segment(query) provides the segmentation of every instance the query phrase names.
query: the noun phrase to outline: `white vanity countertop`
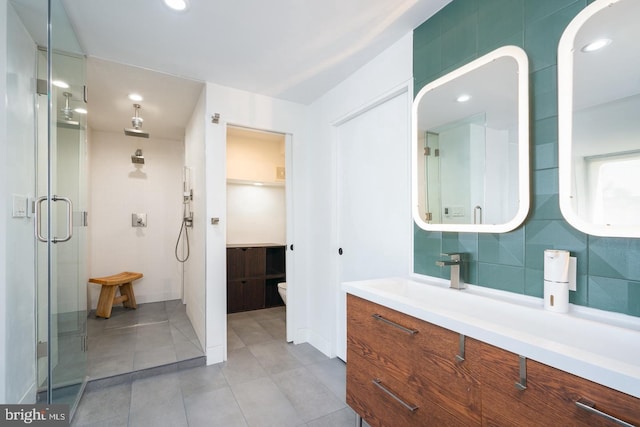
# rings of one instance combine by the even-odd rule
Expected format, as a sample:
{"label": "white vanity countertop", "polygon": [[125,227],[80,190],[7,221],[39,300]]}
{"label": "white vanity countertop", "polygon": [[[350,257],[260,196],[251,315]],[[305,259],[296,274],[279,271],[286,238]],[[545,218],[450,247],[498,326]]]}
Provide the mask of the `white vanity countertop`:
{"label": "white vanity countertop", "polygon": [[342,283],[343,290],[351,294],[515,353],[640,398],[640,319],[571,305],[569,313],[565,314],[556,313],[545,310],[541,299],[524,296],[473,286],[463,290],[450,289],[446,280],[416,275],[412,278],[388,278]]}

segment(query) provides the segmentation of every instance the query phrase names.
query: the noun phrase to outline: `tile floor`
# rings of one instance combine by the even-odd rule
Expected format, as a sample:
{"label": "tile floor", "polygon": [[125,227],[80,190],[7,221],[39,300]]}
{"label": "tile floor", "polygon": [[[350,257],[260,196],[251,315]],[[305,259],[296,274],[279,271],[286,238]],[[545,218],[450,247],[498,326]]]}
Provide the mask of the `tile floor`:
{"label": "tile floor", "polygon": [[89,316],[87,322],[88,337],[87,374],[91,380],[113,376],[199,357],[204,355],[194,330],[186,314],[186,307],[179,299],[161,302],[140,304],[135,311],[121,306],[114,306],[110,319],[97,318],[94,311]]}
{"label": "tile floor", "polygon": [[72,426],[176,426],[286,426],[335,427],[355,425],[355,414],[345,403],[345,364],[338,359],[330,359],[308,344],[293,345],[285,343],[285,308],[280,307],[228,315],[228,360],[221,364],[184,369],[176,369],[170,372],[109,387],[88,390],[81,399]]}

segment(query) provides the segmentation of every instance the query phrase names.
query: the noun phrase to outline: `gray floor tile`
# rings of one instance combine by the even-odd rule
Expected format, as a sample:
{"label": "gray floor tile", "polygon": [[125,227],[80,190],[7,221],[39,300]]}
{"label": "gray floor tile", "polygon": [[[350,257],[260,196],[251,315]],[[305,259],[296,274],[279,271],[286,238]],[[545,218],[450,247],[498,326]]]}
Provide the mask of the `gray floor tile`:
{"label": "gray floor tile", "polygon": [[229,387],[225,387],[220,389],[201,393],[197,393],[185,398],[185,405],[188,422],[190,427],[202,427],[217,426],[234,427],[247,426],[247,423],[233,394]]}
{"label": "gray floor tile", "polygon": [[154,323],[159,322],[168,321],[169,317],[167,313],[163,311],[150,311],[152,312],[138,313],[138,324]]}
{"label": "gray floor tile", "polygon": [[279,306],[281,307],[276,307],[253,311],[254,312],[246,312],[251,313],[250,317],[259,322],[269,319],[280,319],[284,321],[286,317],[286,306]]}
{"label": "gray floor tile", "polygon": [[77,427],[122,427],[128,425],[129,416],[128,411],[124,414],[120,414],[108,419],[95,422],[96,423],[83,424],[79,424],[75,419],[70,426]]}
{"label": "gray floor tile", "polygon": [[191,395],[204,393],[229,386],[222,372],[222,364],[218,364],[208,366],[201,367],[182,370],[178,372],[182,393],[185,399]]}
{"label": "gray floor tile", "polygon": [[259,362],[247,348],[242,348],[228,353],[228,360],[223,363],[222,370],[225,377],[229,384],[232,385],[254,380],[258,378],[267,377],[267,373]]}
{"label": "gray floor tile", "polygon": [[[356,416],[355,412],[349,407],[345,407],[345,408],[316,419],[309,422],[307,424],[308,427],[351,427],[355,426],[355,422]],[[363,420],[363,426],[367,424]]]}
{"label": "gray floor tile", "polygon": [[298,344],[289,343],[287,346],[288,351],[295,357],[304,365],[307,365],[322,362],[329,360],[329,357],[328,357],[311,345],[307,343]]}
{"label": "gray floor tile", "polygon": [[176,373],[164,374],[134,381],[131,386],[131,410],[132,412],[153,406],[161,406],[165,403],[178,400],[182,402],[182,394],[180,384],[179,374],[175,372]]}
{"label": "gray floor tile", "polygon": [[300,417],[291,403],[270,378],[262,378],[248,382],[231,386],[234,394],[249,426],[269,426],[278,427],[297,426],[304,425],[304,421]]}
{"label": "gray floor tile", "polygon": [[[337,427],[355,424],[355,413],[344,404],[346,368],[341,360],[328,358],[308,344],[294,345],[284,343],[285,312],[283,307],[252,312],[239,313],[228,316],[228,361],[222,364],[180,370],[176,368],[159,375],[134,377],[134,382],[95,389],[89,388],[80,404],[73,425],[78,426],[237,426],[288,426]],[[179,300],[152,305],[148,311],[131,314],[119,309],[114,317],[122,325],[126,324],[123,316],[128,315],[134,326],[123,326],[136,333],[126,332],[113,328],[106,334],[91,338],[94,349],[101,345],[104,351],[114,353],[99,360],[95,351],[89,367],[108,369],[110,361],[118,365],[128,356],[133,366],[133,356],[145,356],[150,364],[153,357],[158,363],[172,351],[176,358],[190,356],[199,346],[191,325],[185,322],[184,307]],[[170,320],[160,324],[142,325],[136,323],[148,313],[160,313],[164,308]],[[149,348],[133,352],[141,341],[149,344],[166,342],[167,338],[171,342],[160,351]],[[135,344],[127,346],[131,338],[118,339],[116,335],[135,337]],[[91,330],[101,331],[97,319]],[[115,335],[99,343],[101,337]]]}
{"label": "gray floor tile", "polygon": [[176,348],[172,345],[161,347],[157,347],[153,346],[150,350],[136,351],[134,355],[133,370],[139,370],[159,366],[171,363],[177,362]]}
{"label": "gray floor tile", "polygon": [[[89,330],[88,375],[92,378],[102,378],[131,372],[135,369],[144,369],[205,355],[186,314],[186,307],[179,299],[164,302],[139,304],[137,310],[128,309],[121,306],[114,306],[111,319],[95,318],[95,313],[91,313],[87,321]],[[173,347],[170,351],[169,346]]]}
{"label": "gray floor tile", "polygon": [[274,318],[276,319],[266,319],[259,322],[262,327],[270,334],[273,339],[277,340],[286,341],[286,324],[284,319]]}
{"label": "gray floor tile", "polygon": [[147,350],[151,348],[162,347],[173,345],[173,339],[171,333],[170,327],[168,322],[164,322],[164,323],[138,327],[136,346],[136,351]]}
{"label": "gray floor tile", "polygon": [[180,361],[198,357],[203,355],[203,351],[201,350],[199,345],[195,345],[191,342],[185,342],[181,343],[176,343],[174,346],[177,361]]}
{"label": "gray floor tile", "polygon": [[87,365],[87,375],[92,379],[103,378],[130,372],[133,370],[134,352],[124,352],[120,354],[110,355],[99,357],[89,357]]}
{"label": "gray floor tile", "polygon": [[259,324],[253,320],[247,321],[237,321],[229,324],[238,336],[246,345],[250,345],[273,340],[273,337]]}
{"label": "gray floor tile", "polygon": [[305,421],[309,421],[332,413],[347,406],[343,401],[339,400],[337,396],[333,393],[318,379],[305,368],[301,368],[280,373],[272,376],[273,380],[293,405],[296,410]]}
{"label": "gray floor tile", "polygon": [[139,408],[130,412],[128,427],[161,427],[165,426],[170,427],[188,427],[188,425],[185,408],[181,396],[179,400],[164,402],[162,405],[158,404],[152,404],[144,408]]}
{"label": "gray floor tile", "polygon": [[268,373],[273,374],[297,368],[302,366],[300,362],[287,350],[287,344],[283,341],[271,341],[252,345],[248,347],[251,352]]}
{"label": "gray floor tile", "polygon": [[244,343],[235,332],[232,328],[228,328],[227,333],[227,349],[228,351],[232,351],[246,346]]}
{"label": "gray floor tile", "polygon": [[337,358],[333,358],[325,361],[306,366],[308,370],[326,386],[342,401],[346,401],[346,366],[344,362]]}
{"label": "gray floor tile", "polygon": [[136,334],[117,334],[113,335],[107,335],[101,336],[95,339],[93,344],[89,349],[89,353],[88,357],[95,355],[98,357],[121,354],[127,352],[133,352],[136,346],[137,340]]}
{"label": "gray floor tile", "polygon": [[83,395],[74,417],[74,423],[79,426],[106,421],[117,415],[128,415],[131,398],[131,384],[123,384],[103,389],[87,392]]}

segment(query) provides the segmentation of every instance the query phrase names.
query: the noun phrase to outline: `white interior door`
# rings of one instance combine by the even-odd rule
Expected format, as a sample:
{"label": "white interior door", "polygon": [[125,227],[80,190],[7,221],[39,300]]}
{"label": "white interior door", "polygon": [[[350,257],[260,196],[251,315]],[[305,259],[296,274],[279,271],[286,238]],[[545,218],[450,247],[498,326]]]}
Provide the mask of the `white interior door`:
{"label": "white interior door", "polygon": [[394,276],[404,276],[408,274],[411,266],[411,234],[410,183],[410,107],[408,90],[402,90],[357,113],[337,126],[338,142],[338,219],[339,271],[339,281],[337,293],[337,334],[336,353],[341,359],[346,360],[346,295],[341,289],[340,282]]}

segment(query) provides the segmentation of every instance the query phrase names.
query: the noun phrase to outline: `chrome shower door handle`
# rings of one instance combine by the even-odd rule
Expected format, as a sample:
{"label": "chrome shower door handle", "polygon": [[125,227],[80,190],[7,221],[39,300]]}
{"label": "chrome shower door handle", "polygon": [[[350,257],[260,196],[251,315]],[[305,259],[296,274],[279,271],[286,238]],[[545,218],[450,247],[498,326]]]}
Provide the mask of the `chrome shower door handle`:
{"label": "chrome shower door handle", "polygon": [[[53,195],[50,199],[54,202],[60,201],[65,202],[67,208],[66,211],[66,218],[67,230],[65,236],[61,238],[55,237],[51,239],[51,243],[59,243],[68,241],[72,238],[73,224],[73,206],[71,201],[69,198]],[[35,237],[42,242],[48,242],[48,237],[42,236],[41,223],[41,206],[44,201],[48,200],[48,196],[43,196],[36,199],[34,213],[34,219]]]}
{"label": "chrome shower door handle", "polygon": [[47,242],[47,238],[41,235],[41,220],[40,209],[41,205],[47,198],[45,195],[36,199],[34,207],[34,232],[35,236],[39,241],[43,242]]}
{"label": "chrome shower door handle", "polygon": [[473,216],[474,224],[481,224],[483,223],[482,212],[482,207],[479,205],[478,205],[474,207],[474,211]]}
{"label": "chrome shower door handle", "polygon": [[67,231],[65,236],[61,238],[54,237],[52,240],[52,243],[59,243],[68,241],[72,238],[73,230],[73,206],[72,202],[69,198],[52,195],[52,201],[54,202],[61,201],[65,203],[67,208],[66,210],[67,218]]}

